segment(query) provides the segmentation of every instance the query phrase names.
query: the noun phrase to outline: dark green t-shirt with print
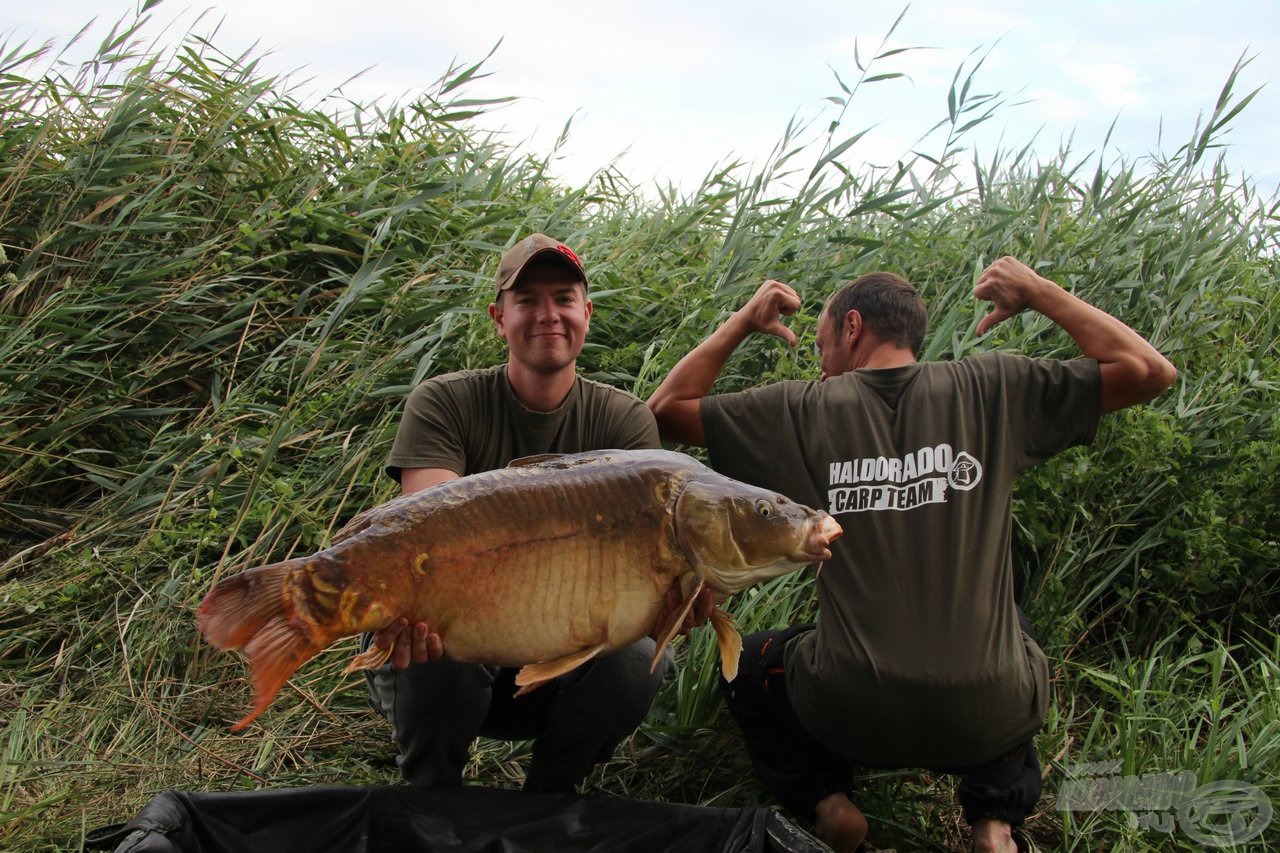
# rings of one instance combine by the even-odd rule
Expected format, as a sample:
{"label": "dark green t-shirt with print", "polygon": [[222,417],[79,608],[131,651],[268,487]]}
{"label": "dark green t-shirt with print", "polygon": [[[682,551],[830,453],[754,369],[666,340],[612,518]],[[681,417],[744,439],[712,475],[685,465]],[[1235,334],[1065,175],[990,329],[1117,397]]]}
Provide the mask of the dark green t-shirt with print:
{"label": "dark green t-shirt with print", "polygon": [[818,629],[789,644],[786,659],[788,693],[798,715],[816,737],[856,762],[872,766],[960,767],[1002,756],[1024,743],[1044,722],[1048,700],[1048,667],[1042,651],[1019,630],[1013,596],[1011,491],[1017,473],[1065,448],[1092,441],[1100,415],[1100,373],[1096,360],[1036,360],[1010,354],[990,353],[957,361],[850,372],[821,382],[788,381],[746,392],[704,398],[701,410],[712,465],[724,474],[777,491],[832,514],[845,530],[817,577]]}
{"label": "dark green t-shirt with print", "polygon": [[528,410],[515,398],[507,378],[505,363],[489,369],[456,372],[425,380],[408,396],[385,470],[398,481],[404,468],[443,468],[463,476],[504,467],[517,458],[546,453],[573,453],[605,449],[644,449],[661,447],[655,421],[645,404],[629,392],[579,377],[563,402],[555,411],[544,413]]}

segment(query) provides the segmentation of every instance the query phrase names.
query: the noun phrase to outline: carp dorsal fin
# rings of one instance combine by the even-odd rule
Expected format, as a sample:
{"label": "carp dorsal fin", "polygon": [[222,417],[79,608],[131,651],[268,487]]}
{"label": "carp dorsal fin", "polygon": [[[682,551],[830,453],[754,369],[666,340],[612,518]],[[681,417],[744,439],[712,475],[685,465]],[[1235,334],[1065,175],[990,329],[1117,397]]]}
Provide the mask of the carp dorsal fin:
{"label": "carp dorsal fin", "polygon": [[517,458],[510,461],[506,467],[522,467],[541,463],[562,458],[566,454],[552,453],[545,453]]}
{"label": "carp dorsal fin", "polygon": [[555,463],[553,467],[562,468],[569,468],[583,465],[603,463],[614,460],[616,456],[613,451],[605,450],[598,450],[571,454],[557,453],[545,453],[516,458],[509,462],[507,467],[521,467],[540,464]]}
{"label": "carp dorsal fin", "polygon": [[372,522],[373,510],[380,508],[375,507],[365,510],[355,516],[334,534],[330,542],[331,546],[341,542],[368,528]]}
{"label": "carp dorsal fin", "polygon": [[742,648],[742,641],[731,614],[716,607],[711,611],[710,620],[716,636],[721,658],[722,670],[725,681],[732,682],[737,675]]}
{"label": "carp dorsal fin", "polygon": [[529,692],[545,683],[569,672],[590,660],[608,648],[606,642],[593,647],[588,647],[561,657],[524,666],[516,673],[515,684],[520,688],[514,693],[517,697]]}
{"label": "carp dorsal fin", "polygon": [[668,625],[662,626],[661,637],[657,645],[651,665],[651,672],[655,671],[666,647],[674,638],[677,634],[698,595],[705,584],[704,578],[695,575],[696,581],[690,589],[683,591],[684,599],[681,608]]}

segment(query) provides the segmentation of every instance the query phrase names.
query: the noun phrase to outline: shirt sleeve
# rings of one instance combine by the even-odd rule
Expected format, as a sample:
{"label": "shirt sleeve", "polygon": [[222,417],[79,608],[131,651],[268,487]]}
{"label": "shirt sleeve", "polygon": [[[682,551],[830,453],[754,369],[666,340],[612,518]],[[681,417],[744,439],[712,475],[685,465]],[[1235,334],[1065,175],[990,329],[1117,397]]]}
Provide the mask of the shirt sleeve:
{"label": "shirt sleeve", "polygon": [[783,476],[787,467],[794,429],[790,414],[787,397],[788,382],[781,382],[741,392],[703,397],[700,409],[710,462],[715,470],[727,476],[763,487],[781,490],[788,478]]}
{"label": "shirt sleeve", "polygon": [[645,403],[637,398],[627,394],[627,404],[620,407],[615,431],[616,441],[614,446],[618,449],[661,449],[661,442],[655,418]]}
{"label": "shirt sleeve", "polygon": [[388,475],[399,482],[404,468],[439,468],[448,470],[460,475],[466,470],[466,459],[458,400],[450,393],[448,384],[435,378],[418,385],[406,400],[397,432],[385,468]]}
{"label": "shirt sleeve", "polygon": [[1022,449],[1019,467],[1024,468],[1037,464],[1070,447],[1089,444],[1094,440],[1101,415],[1101,374],[1097,359],[1083,358],[1067,360],[1041,359],[1006,355],[1005,360],[1009,375],[1019,385],[1015,399],[1022,403],[1014,407],[1013,412],[1022,416],[1018,430],[1021,440],[1016,445]]}

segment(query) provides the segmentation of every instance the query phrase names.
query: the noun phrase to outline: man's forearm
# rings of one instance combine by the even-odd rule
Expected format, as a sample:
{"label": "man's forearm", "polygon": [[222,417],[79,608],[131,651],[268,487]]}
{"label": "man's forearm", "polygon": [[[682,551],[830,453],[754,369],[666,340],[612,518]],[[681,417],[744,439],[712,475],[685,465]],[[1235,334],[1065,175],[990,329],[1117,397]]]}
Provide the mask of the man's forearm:
{"label": "man's forearm", "polygon": [[1071,336],[1084,356],[1098,360],[1103,372],[1103,390],[1102,411],[1107,412],[1152,399],[1172,384],[1177,375],[1174,366],[1143,337],[1117,318],[1075,296],[1051,281],[1044,280],[1044,286],[1036,290],[1029,303],[1029,307],[1053,321]]}
{"label": "man's forearm", "polygon": [[1102,381],[1101,410],[1107,412],[1150,400],[1170,386],[1176,378],[1177,370],[1147,340],[1118,319],[1076,297],[1015,258],[1006,256],[995,261],[983,272],[974,291],[974,296],[992,303],[991,311],[978,323],[977,332],[980,336],[997,324],[1029,308],[1051,319],[1072,337],[1084,355],[1099,361]]}
{"label": "man's forearm", "polygon": [[700,344],[681,359],[647,401],[654,414],[663,438],[697,446],[706,446],[700,412],[700,400],[709,394],[714,384],[734,350],[751,333],[751,328],[739,313],[735,313]]}

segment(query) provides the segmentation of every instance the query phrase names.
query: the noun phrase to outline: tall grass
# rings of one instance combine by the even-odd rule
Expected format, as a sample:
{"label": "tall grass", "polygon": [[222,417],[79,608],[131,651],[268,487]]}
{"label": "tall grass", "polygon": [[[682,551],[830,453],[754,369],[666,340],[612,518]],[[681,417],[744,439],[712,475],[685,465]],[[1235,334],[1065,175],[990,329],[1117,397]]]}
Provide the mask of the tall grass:
{"label": "tall grass", "polygon": [[[855,166],[866,128],[848,129],[843,111],[823,130],[791,125],[766,163],[715,169],[695,190],[643,192],[607,167],[579,188],[550,180],[548,158],[516,152],[468,123],[493,104],[466,97],[479,65],[452,67],[422,99],[395,105],[307,106],[249,56],[228,56],[195,34],[167,52],[137,46],[138,21],[118,24],[90,63],[68,67],[46,49],[0,44],[0,674],[0,847],[73,850],[84,828],[127,817],[158,790],[394,781],[390,742],[356,682],[337,675],[350,644],[306,667],[248,736],[225,732],[247,701],[243,665],[199,644],[193,609],[216,576],[321,547],[347,518],[392,493],[380,471],[405,393],[424,377],[502,358],[484,312],[497,253],[530,229],[556,234],[587,258],[597,308],[582,365],[587,374],[643,394],[766,276],[794,282],[808,304],[794,321],[801,347],[749,340],[721,378],[721,390],[815,373],[814,310],[836,283],[875,268],[893,269],[920,285],[932,312],[927,358],[953,358],[994,346],[1043,356],[1074,354],[1070,340],[1041,318],[1023,316],[978,341],[972,279],[988,260],[1012,253],[1142,331],[1180,366],[1180,385],[1153,405],[1108,418],[1096,443],[1027,474],[1016,491],[1017,553],[1024,602],[1060,669],[1052,719],[1041,739],[1052,792],[1071,763],[1121,760],[1136,772],[1192,769],[1201,781],[1250,780],[1276,799],[1275,603],[1280,587],[1277,507],[1277,200],[1234,178],[1216,140],[1252,94],[1237,95],[1239,67],[1187,144],[1148,160],[1106,162],[1069,149],[1039,160],[1026,149],[970,151],[967,133],[1001,107],[1001,95],[982,91],[979,56],[957,69],[939,125],[889,169]],[[591,784],[624,795],[738,806],[762,797],[713,689],[714,641],[697,631],[647,723]],[[913,849],[960,842],[948,780],[895,772],[864,779],[875,841]],[[1048,804],[1031,826],[1044,840],[1078,848],[1187,842],[1129,827],[1122,814],[1060,815]],[[813,617],[810,580],[793,575],[752,591],[731,604],[744,630]],[[469,772],[485,784],[518,784],[524,745],[485,743]],[[897,49],[886,39],[833,97],[846,108],[864,85],[892,85]]]}

